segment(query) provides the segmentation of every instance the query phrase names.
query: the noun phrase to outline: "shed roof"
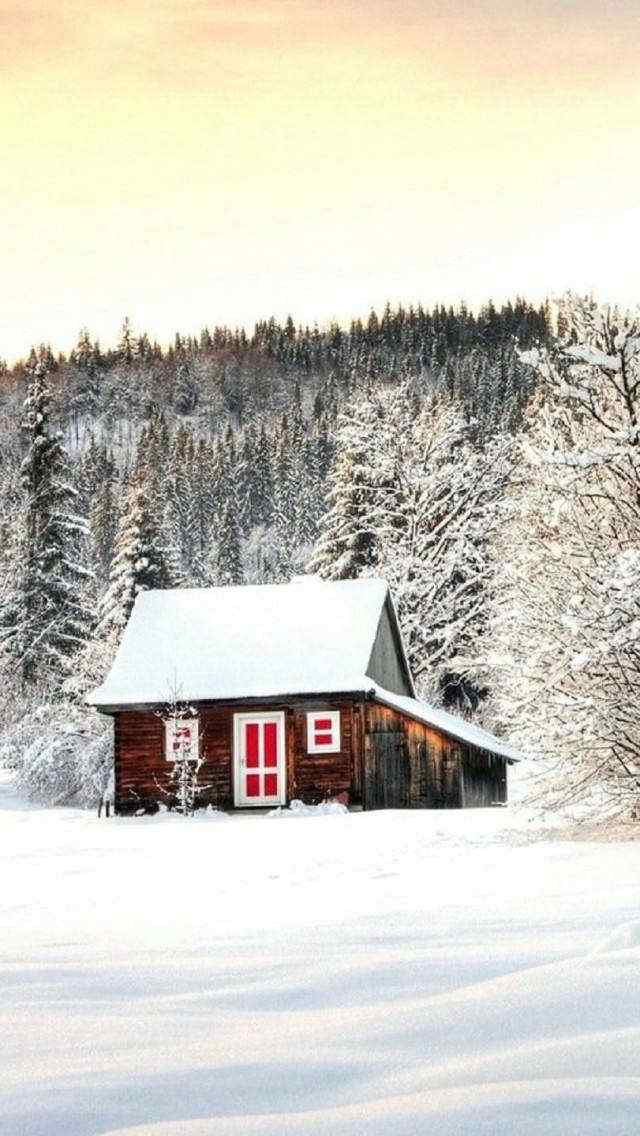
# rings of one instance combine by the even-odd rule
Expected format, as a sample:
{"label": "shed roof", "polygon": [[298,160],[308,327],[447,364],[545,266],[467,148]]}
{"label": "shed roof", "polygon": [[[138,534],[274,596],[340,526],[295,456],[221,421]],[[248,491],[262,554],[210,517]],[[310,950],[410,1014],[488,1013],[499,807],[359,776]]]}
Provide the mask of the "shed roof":
{"label": "shed roof", "polygon": [[398,710],[407,715],[455,739],[505,758],[510,762],[520,761],[519,753],[511,746],[491,733],[461,718],[439,708],[435,708],[419,699],[389,692],[375,683],[368,692],[375,700]]}

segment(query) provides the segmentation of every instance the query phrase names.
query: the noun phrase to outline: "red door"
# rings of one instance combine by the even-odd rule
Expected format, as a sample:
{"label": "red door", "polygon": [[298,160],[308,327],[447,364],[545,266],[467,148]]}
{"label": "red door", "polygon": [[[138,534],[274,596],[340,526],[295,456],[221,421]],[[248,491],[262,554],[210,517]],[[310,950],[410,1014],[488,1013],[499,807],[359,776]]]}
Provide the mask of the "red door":
{"label": "red door", "polygon": [[285,803],[284,766],[284,714],[267,715],[237,715],[235,722],[235,800],[237,805],[274,805]]}

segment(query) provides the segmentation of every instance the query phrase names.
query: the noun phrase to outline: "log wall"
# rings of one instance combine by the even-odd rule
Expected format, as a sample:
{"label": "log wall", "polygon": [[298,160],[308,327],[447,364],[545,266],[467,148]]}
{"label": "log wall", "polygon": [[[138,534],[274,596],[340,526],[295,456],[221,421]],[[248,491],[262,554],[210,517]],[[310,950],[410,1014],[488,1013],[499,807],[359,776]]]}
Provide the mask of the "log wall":
{"label": "log wall", "polygon": [[[362,711],[354,701],[304,701],[291,703],[231,704],[203,704],[199,706],[201,753],[205,756],[198,780],[206,788],[199,796],[199,805],[211,804],[224,809],[234,807],[233,744],[234,713],[285,711],[286,799],[300,798],[309,804],[346,792],[351,803],[359,803],[361,796]],[[160,803],[169,804],[171,764],[165,760],[163,725],[161,718],[152,710],[120,711],[115,714],[114,733],[116,812],[133,813],[139,810],[155,811]],[[307,754],[307,711],[339,710],[341,717],[341,751],[333,754]]]}
{"label": "log wall", "polygon": [[[284,703],[200,704],[200,742],[204,760],[199,780],[206,787],[198,802],[226,809],[234,806],[233,731],[234,713],[285,711],[285,740],[287,801],[298,798],[310,804],[345,793],[350,804],[362,804],[364,808],[449,808],[490,805],[507,800],[506,760],[462,744],[431,728],[377,702],[360,703],[347,699],[321,701],[299,700]],[[164,733],[161,718],[151,710],[117,712],[114,728],[116,812],[155,811],[160,803],[170,804],[169,779],[173,766],[164,759]],[[306,711],[339,710],[341,717],[341,751],[335,754],[308,754]]]}

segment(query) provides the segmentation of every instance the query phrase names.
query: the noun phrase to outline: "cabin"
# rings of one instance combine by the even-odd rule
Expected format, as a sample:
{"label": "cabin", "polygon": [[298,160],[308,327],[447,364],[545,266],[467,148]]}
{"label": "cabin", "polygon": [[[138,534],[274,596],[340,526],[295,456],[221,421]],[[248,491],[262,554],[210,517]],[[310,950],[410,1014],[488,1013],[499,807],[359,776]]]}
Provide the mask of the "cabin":
{"label": "cabin", "polygon": [[199,763],[199,804],[228,809],[274,807],[298,798],[309,804],[336,797],[359,808],[455,808],[493,805],[507,800],[507,767],[518,758],[502,740],[417,698],[389,588],[382,579],[328,581],[300,576],[288,584],[145,591],[137,598],[110,674],[88,700],[101,712],[114,717],[116,813],[155,812],[169,797],[177,757]]}

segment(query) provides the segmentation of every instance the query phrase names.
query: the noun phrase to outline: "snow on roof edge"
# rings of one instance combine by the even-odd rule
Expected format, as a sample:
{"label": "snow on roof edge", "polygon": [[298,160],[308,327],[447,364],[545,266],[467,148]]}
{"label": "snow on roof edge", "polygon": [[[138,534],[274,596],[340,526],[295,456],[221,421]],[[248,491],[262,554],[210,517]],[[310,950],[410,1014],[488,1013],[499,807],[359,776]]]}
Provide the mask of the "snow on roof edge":
{"label": "snow on roof edge", "polygon": [[[321,689],[315,687],[306,689],[293,689],[282,687],[263,688],[259,693],[239,694],[215,694],[197,692],[188,696],[180,697],[180,702],[207,703],[230,703],[263,702],[270,699],[305,698],[314,698],[321,699],[327,696],[336,697],[341,695],[364,698],[371,685],[371,679],[364,674],[354,680],[332,686],[323,685]],[[107,699],[100,696],[102,691],[108,689],[105,683],[90,692],[84,701],[99,710],[111,711],[139,707],[159,706],[164,700],[137,698],[122,698],[115,701],[111,698]]]}

